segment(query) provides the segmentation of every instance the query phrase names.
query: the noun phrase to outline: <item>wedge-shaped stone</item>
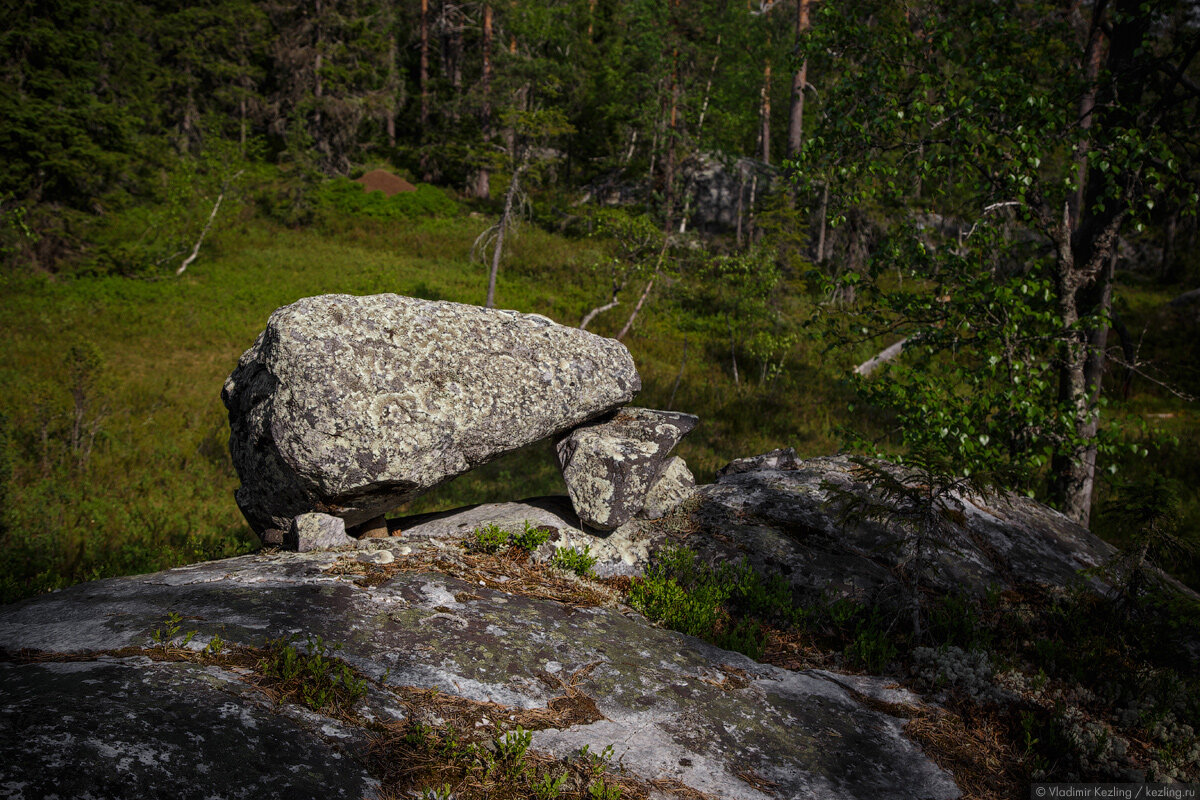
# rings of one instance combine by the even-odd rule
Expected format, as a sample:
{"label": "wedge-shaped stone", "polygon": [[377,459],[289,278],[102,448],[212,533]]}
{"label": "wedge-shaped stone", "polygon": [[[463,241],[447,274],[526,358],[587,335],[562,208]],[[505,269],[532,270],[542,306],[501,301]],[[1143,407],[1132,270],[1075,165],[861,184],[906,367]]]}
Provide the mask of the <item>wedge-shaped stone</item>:
{"label": "wedge-shaped stone", "polygon": [[639,512],[645,504],[647,495],[666,469],[672,448],[698,423],[698,417],[684,413],[628,407],[611,416],[583,425],[563,437],[557,444],[558,461],[575,511],[585,524],[601,530],[613,530]]}
{"label": "wedge-shaped stone", "polygon": [[236,500],[251,526],[261,535],[288,530],[293,517],[313,510],[341,517],[349,528],[371,519],[449,479],[515,449],[562,432],[631,400],[641,384],[631,356],[621,343],[555,323],[541,316],[384,294],[364,297],[333,295],[306,298],[273,312],[265,329],[227,380],[222,395],[230,416],[232,457],[242,481]]}
{"label": "wedge-shaped stone", "polygon": [[637,517],[643,519],[657,519],[665,516],[695,493],[696,480],[683,459],[675,455],[669,461],[663,472],[646,496],[642,509],[637,513]]}

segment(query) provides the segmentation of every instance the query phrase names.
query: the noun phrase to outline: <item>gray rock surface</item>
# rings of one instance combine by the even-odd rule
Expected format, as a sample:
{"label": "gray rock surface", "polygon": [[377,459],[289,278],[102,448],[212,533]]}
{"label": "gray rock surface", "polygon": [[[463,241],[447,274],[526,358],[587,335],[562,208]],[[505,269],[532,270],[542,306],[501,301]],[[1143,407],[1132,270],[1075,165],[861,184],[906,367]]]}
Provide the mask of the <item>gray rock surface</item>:
{"label": "gray rock surface", "polygon": [[[752,184],[757,177],[756,196],[761,199],[768,190],[777,186],[779,181],[778,174],[771,166],[757,160],[746,158],[734,159],[711,153],[697,153],[680,165],[685,187],[685,193],[690,199],[690,220],[694,228],[713,230],[735,230],[740,206],[748,206]],[[739,193],[743,202],[739,205]]]}
{"label": "gray rock surface", "polygon": [[547,532],[550,538],[532,554],[536,561],[549,562],[558,547],[582,549],[586,547],[596,562],[592,570],[599,578],[642,575],[652,555],[667,539],[665,532],[645,522],[634,520],[605,535],[597,535],[585,530],[567,496],[547,496],[506,503],[484,504],[396,519],[391,522],[403,531],[403,542],[451,541],[469,540],[476,529],[492,523],[511,532],[522,532],[526,522]]}
{"label": "gray rock surface", "polygon": [[293,520],[288,533],[284,538],[283,545],[289,549],[303,552],[356,545],[357,541],[347,534],[345,523],[341,518],[316,512],[310,512],[296,516]]}
{"label": "gray rock surface", "polygon": [[780,448],[760,455],[733,460],[716,472],[718,479],[727,475],[768,470],[792,470],[799,469],[802,462],[793,448]]}
{"label": "gray rock surface", "polygon": [[[894,526],[871,520],[844,520],[828,486],[859,494],[868,487],[852,474],[854,464],[846,457],[826,457],[793,462],[784,450],[740,461],[725,468],[715,484],[698,488],[699,503],[692,517],[696,529],[685,542],[715,563],[746,557],[758,570],[786,575],[795,588],[815,594],[828,591],[870,599],[895,584],[895,566],[903,556],[903,533]],[[950,515],[957,517],[951,546],[942,550],[922,579],[935,590],[981,596],[991,587],[1014,587],[1025,582],[1064,587],[1076,580],[1078,570],[1098,566],[1115,553],[1112,547],[1056,511],[1022,496],[1003,498],[959,497]]]}
{"label": "gray rock surface", "polygon": [[600,530],[614,530],[641,510],[648,494],[667,467],[671,450],[699,421],[697,417],[685,413],[626,407],[610,416],[579,426],[560,439],[556,446],[559,465],[575,510],[584,523]]}
{"label": "gray rock surface", "polygon": [[[31,664],[0,663],[5,675],[0,752],[0,786],[23,786],[28,798],[61,783],[74,796],[145,798],[167,792],[174,796],[371,796],[361,754],[368,729],[349,729],[334,719],[285,705],[278,716],[266,712],[268,701],[223,667],[88,655],[84,651],[148,645],[166,610],[179,610],[202,642],[217,634],[228,642],[254,645],[299,630],[345,646],[339,654],[364,674],[392,686],[438,688],[441,693],[521,709],[543,708],[559,692],[550,676],[562,676],[593,700],[602,719],[534,732],[532,749],[557,755],[614,747],[613,761],[641,779],[673,778],[717,798],[946,799],[959,796],[955,783],[903,734],[904,721],[864,702],[833,673],[780,670],[650,624],[638,615],[615,608],[577,607],[505,592],[503,583],[468,581],[430,572],[400,571],[361,585],[332,567],[355,562],[355,554],[279,553],[238,557],[153,574],[84,584],[0,609],[0,648],[11,654],[25,648],[76,654],[74,663]],[[883,679],[858,678],[854,685],[887,692]],[[369,701],[384,709],[389,690],[377,684]],[[746,775],[775,783],[770,796],[756,789]],[[416,542],[395,549],[398,554],[438,544]]]}
{"label": "gray rock surface", "polygon": [[676,456],[671,458],[660,477],[648,493],[643,506],[636,516],[642,519],[657,519],[665,516],[694,493],[696,484],[694,477],[681,457]]}
{"label": "gray rock surface", "polygon": [[293,517],[312,510],[340,516],[350,528],[384,513],[440,483],[514,449],[560,433],[631,400],[641,386],[632,358],[620,342],[559,325],[540,316],[390,295],[367,296],[329,295],[306,298],[276,310],[253,346],[244,353],[221,392],[231,423],[230,449],[242,483],[235,497],[255,532],[287,531]]}
{"label": "gray rock surface", "polygon": [[378,784],[361,764],[366,753],[366,737],[331,723],[318,725],[294,715],[278,713],[271,702],[225,670],[182,662],[161,664],[145,657],[105,658],[63,663],[0,664],[0,794],[12,800],[41,800],[45,798],[237,798],[271,800],[317,797],[357,799],[375,796]]}

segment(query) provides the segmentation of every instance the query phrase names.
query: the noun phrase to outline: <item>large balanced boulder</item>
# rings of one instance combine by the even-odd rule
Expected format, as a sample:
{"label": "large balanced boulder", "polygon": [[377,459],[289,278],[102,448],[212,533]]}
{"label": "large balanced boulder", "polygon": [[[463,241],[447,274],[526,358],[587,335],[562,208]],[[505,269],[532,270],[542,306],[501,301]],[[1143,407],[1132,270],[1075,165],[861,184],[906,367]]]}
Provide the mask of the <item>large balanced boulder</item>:
{"label": "large balanced boulder", "polygon": [[297,514],[316,511],[341,517],[349,527],[371,520],[437,485],[512,450],[560,433],[629,401],[641,387],[631,354],[619,342],[555,323],[541,316],[387,294],[370,296],[329,295],[305,298],[275,311],[253,346],[245,352],[222,390],[231,425],[230,450],[242,483],[235,498],[254,530],[268,540],[281,537]]}
{"label": "large balanced boulder", "polygon": [[673,447],[698,423],[698,417],[684,413],[627,407],[612,415],[578,427],[563,437],[556,445],[558,461],[574,507],[582,522],[599,530],[613,530],[637,514],[645,504],[647,496],[667,468]]}

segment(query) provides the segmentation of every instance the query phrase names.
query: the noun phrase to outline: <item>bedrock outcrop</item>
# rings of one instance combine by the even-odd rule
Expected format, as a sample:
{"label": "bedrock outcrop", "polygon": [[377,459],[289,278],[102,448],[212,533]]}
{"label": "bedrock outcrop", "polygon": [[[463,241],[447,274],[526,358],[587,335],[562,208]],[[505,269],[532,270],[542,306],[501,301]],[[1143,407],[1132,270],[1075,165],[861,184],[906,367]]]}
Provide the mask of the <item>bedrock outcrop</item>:
{"label": "bedrock outcrop", "polygon": [[217,635],[230,644],[257,646],[298,630],[344,646],[337,654],[370,680],[370,690],[353,711],[359,719],[386,723],[409,714],[396,698],[434,687],[460,709],[478,707],[493,721],[551,705],[567,685],[590,711],[534,731],[531,751],[557,757],[612,747],[612,761],[639,779],[742,800],[819,797],[837,800],[948,799],[960,796],[954,781],[903,733],[905,720],[887,713],[887,703],[919,702],[883,679],[780,669],[658,627],[617,604],[590,606],[539,599],[506,588],[505,581],[459,578],[433,571],[394,569],[439,544],[419,537],[403,545],[389,543],[397,560],[364,577],[354,553],[283,553],[245,556],[147,575],[91,582],[0,609],[0,646],[10,657],[0,663],[0,783],[13,798],[44,798],[56,792],[77,797],[140,798],[168,793],[174,797],[375,797],[379,788],[371,764],[374,723],[359,725],[271,697],[249,686],[247,669],[140,654],[168,609],[182,614],[197,649]]}
{"label": "bedrock outcrop", "polygon": [[341,517],[349,528],[371,520],[435,486],[510,451],[563,432],[628,402],[641,387],[631,354],[618,342],[557,324],[541,316],[387,294],[371,296],[328,295],[306,298],[276,310],[252,347],[245,352],[221,392],[231,423],[230,450],[242,484],[235,498],[253,529],[268,541],[279,540],[298,514],[315,511]]}

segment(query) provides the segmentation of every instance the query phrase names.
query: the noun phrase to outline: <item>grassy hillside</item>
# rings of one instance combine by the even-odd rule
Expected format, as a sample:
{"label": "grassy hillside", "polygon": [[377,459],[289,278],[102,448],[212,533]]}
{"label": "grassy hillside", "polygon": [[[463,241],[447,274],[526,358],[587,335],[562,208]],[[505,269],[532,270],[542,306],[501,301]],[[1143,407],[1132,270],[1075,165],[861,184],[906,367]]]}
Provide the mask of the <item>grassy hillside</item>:
{"label": "grassy hillside", "polygon": [[[225,378],[276,307],[316,293],[393,293],[482,304],[486,268],[469,258],[473,241],[493,217],[465,211],[456,215],[394,220],[348,217],[294,230],[246,214],[207,241],[201,257],[184,276],[149,280],[113,276],[60,278],[11,274],[0,278],[0,386],[0,412],[5,418],[3,525],[0,546],[3,600],[80,581],[241,553],[258,546],[231,498],[238,483],[227,453],[228,424],[218,395]],[[725,319],[668,279],[655,291],[628,341],[645,385],[637,403],[698,413],[703,423],[679,448],[701,482],[730,459],[789,445],[804,455],[828,454],[838,448],[837,426],[850,422],[847,366],[871,350],[830,356],[805,338],[793,346],[781,374],[764,382],[743,352],[739,383],[733,381]],[[602,239],[556,235],[529,223],[517,234],[500,275],[497,304],[576,325],[588,309],[607,300],[608,279],[593,267],[609,255]],[[547,444],[499,460],[418,500],[407,510],[418,511],[564,491]],[[1132,408],[1172,427],[1181,441],[1147,459],[1132,459],[1126,470],[1164,469],[1183,477],[1196,468],[1200,425],[1190,407],[1165,394],[1134,395]],[[787,275],[777,311],[782,318],[802,320],[813,308],[798,275]],[[599,334],[614,335],[628,315],[631,298],[590,325]],[[1137,302],[1154,309],[1170,294],[1140,290]],[[1200,515],[1194,494],[1184,501],[1193,518]]]}
{"label": "grassy hillside", "polygon": [[[491,220],[477,215],[295,231],[251,218],[207,242],[202,258],[180,279],[142,280],[110,276],[67,279],[7,275],[0,284],[0,326],[6,346],[0,355],[1,411],[6,418],[11,467],[2,551],[4,600],[90,578],[147,570],[247,551],[257,545],[231,498],[238,483],[227,452],[228,423],[219,396],[225,378],[275,308],[311,294],[388,292],[482,304],[485,288],[485,267],[470,260],[472,241]],[[703,426],[681,448],[701,478],[737,455],[791,443],[813,453],[835,449],[830,412],[845,403],[821,392],[817,380],[736,387],[693,336],[674,406],[703,416]],[[573,324],[604,295],[604,285],[589,269],[601,254],[596,240],[571,240],[527,225],[517,236],[500,277],[498,304]],[[414,510],[564,491],[549,451],[544,445],[503,459],[418,501]],[[679,370],[684,336],[678,310],[653,298],[629,342],[646,386],[638,402],[665,406]],[[614,311],[591,327],[610,336],[624,319]],[[83,442],[73,435],[77,407],[84,431]],[[94,447],[86,454],[90,428],[95,430]],[[804,384],[810,396],[794,394]]]}

